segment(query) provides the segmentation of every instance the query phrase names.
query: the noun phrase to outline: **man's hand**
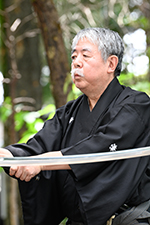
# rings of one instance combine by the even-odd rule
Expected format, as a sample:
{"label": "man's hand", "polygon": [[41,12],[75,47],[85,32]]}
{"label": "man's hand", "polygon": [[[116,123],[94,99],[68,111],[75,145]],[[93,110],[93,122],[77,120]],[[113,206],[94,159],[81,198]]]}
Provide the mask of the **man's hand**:
{"label": "man's hand", "polygon": [[[10,170],[9,172],[10,176],[16,176],[14,177],[21,179],[19,180],[24,180],[28,182],[29,181],[41,171],[42,167],[37,165],[38,166],[12,166],[11,165]],[[9,150],[2,148],[0,148],[0,157],[13,157],[13,156]]]}
{"label": "man's hand", "polygon": [[0,148],[0,157],[13,157],[13,156],[9,150],[2,148]]}
{"label": "man's hand", "polygon": [[[27,182],[29,181],[35,176],[41,172],[39,171],[46,170],[71,170],[71,167],[67,164],[63,165],[38,165],[20,166],[15,166],[15,165],[10,167],[9,175],[12,176],[16,176],[14,177],[18,178],[23,181],[23,180]],[[35,157],[38,159],[40,157],[55,157],[60,156],[58,157],[63,157],[61,151],[54,151],[50,152],[44,153]],[[10,151],[6,149],[0,148],[0,157],[13,157],[13,156]]]}
{"label": "man's hand", "polygon": [[9,172],[10,176],[16,176],[14,177],[18,178],[23,181],[23,180],[27,182],[29,181],[41,171],[41,167],[38,165],[34,166],[30,165],[32,166],[12,166],[11,165],[10,170]]}

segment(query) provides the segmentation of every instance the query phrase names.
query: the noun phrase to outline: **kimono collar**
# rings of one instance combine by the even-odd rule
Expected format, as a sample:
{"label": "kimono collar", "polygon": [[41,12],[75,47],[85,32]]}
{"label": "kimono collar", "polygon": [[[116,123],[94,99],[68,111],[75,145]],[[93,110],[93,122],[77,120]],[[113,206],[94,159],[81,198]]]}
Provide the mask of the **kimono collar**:
{"label": "kimono collar", "polygon": [[[123,91],[123,87],[120,84],[117,78],[115,77],[109,84],[103,93],[100,97],[92,111],[94,111],[98,108],[101,107],[99,108],[104,109],[109,106],[109,104],[113,101],[116,96],[118,96],[121,91]],[[86,97],[87,99],[87,96]]]}

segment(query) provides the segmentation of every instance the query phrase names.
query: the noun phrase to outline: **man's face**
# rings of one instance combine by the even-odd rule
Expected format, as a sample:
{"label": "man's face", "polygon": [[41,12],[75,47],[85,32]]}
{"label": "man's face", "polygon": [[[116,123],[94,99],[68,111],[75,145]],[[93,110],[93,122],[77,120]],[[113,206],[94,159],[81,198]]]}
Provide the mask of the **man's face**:
{"label": "man's face", "polygon": [[[75,68],[75,72],[72,75],[73,82],[75,83],[76,87],[80,89],[83,93],[87,94],[89,92],[98,92],[99,89],[100,93],[108,84],[109,77],[108,70],[108,61],[104,62],[104,61],[101,56],[101,54],[98,50],[98,49],[97,45],[95,45],[87,39],[86,38],[84,39],[79,41],[73,50],[72,56],[72,64],[71,66],[73,71]],[[85,76],[80,76],[83,74]]]}

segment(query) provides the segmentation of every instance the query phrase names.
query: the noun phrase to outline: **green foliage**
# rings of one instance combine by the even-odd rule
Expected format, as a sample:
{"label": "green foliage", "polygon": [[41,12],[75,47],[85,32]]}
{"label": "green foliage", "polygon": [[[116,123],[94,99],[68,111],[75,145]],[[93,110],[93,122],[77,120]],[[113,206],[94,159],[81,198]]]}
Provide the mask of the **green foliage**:
{"label": "green foliage", "polygon": [[67,101],[68,100],[69,101],[77,98],[83,93],[77,88],[76,88],[75,84],[72,84],[72,89],[68,95]]}
{"label": "green foliage", "polygon": [[114,13],[118,16],[120,13],[122,9],[122,5],[120,3],[116,3],[114,6]]}
{"label": "green foliage", "polygon": [[138,91],[142,91],[148,93],[146,94],[150,95],[150,82],[148,81],[146,76],[145,75],[141,76],[138,76],[138,77],[131,73],[126,73],[128,74],[122,73],[118,78],[118,79],[122,85],[129,86],[134,89]]}
{"label": "green foliage", "polygon": [[135,83],[134,78],[135,78],[134,74],[130,73],[125,74],[127,73],[121,73],[121,74],[118,78],[121,84],[127,86],[133,85],[134,81]]}
{"label": "green foliage", "polygon": [[5,122],[11,114],[12,112],[11,100],[10,97],[6,97],[2,107],[0,108],[1,112],[1,119],[0,117],[1,121]]}
{"label": "green foliage", "polygon": [[149,27],[149,21],[146,17],[142,16],[139,18],[139,23],[141,24],[141,28],[144,28],[142,29],[147,30]]}
{"label": "green foliage", "polygon": [[142,81],[140,82],[141,81],[138,82],[134,85],[130,87],[134,88],[136,90],[146,92],[150,97],[150,82],[146,81]]}
{"label": "green foliage", "polygon": [[[26,142],[26,141],[41,129],[44,123],[45,119],[50,119],[54,116],[55,110],[55,106],[54,104],[50,104],[44,107],[40,110],[36,112],[26,112],[22,111],[18,112],[15,113],[15,129],[17,133],[24,125],[26,127],[26,131],[23,133],[22,137],[19,142],[20,143]],[[12,112],[12,107],[10,97],[6,97],[2,107],[1,108],[1,119],[4,123],[8,119]]]}
{"label": "green foliage", "polygon": [[66,225],[67,219],[66,217],[59,225]]}
{"label": "green foliage", "polygon": [[16,129],[18,128],[20,129],[23,125],[25,122],[26,126],[26,130],[23,134],[21,140],[20,138],[19,143],[24,143],[41,129],[43,125],[45,120],[41,118],[46,117],[47,119],[51,119],[54,115],[55,111],[55,105],[51,104],[48,105],[42,109],[36,112],[30,112],[22,114],[22,116],[17,113],[15,119],[16,123],[20,124],[21,126],[17,126],[15,127]]}

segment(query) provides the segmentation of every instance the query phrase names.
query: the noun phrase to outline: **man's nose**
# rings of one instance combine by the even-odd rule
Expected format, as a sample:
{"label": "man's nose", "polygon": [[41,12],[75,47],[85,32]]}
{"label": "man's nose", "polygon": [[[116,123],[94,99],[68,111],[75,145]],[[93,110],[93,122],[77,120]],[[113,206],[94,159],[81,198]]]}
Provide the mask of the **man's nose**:
{"label": "man's nose", "polygon": [[77,56],[75,60],[74,59],[73,64],[75,68],[79,68],[83,66],[83,65],[81,57]]}

